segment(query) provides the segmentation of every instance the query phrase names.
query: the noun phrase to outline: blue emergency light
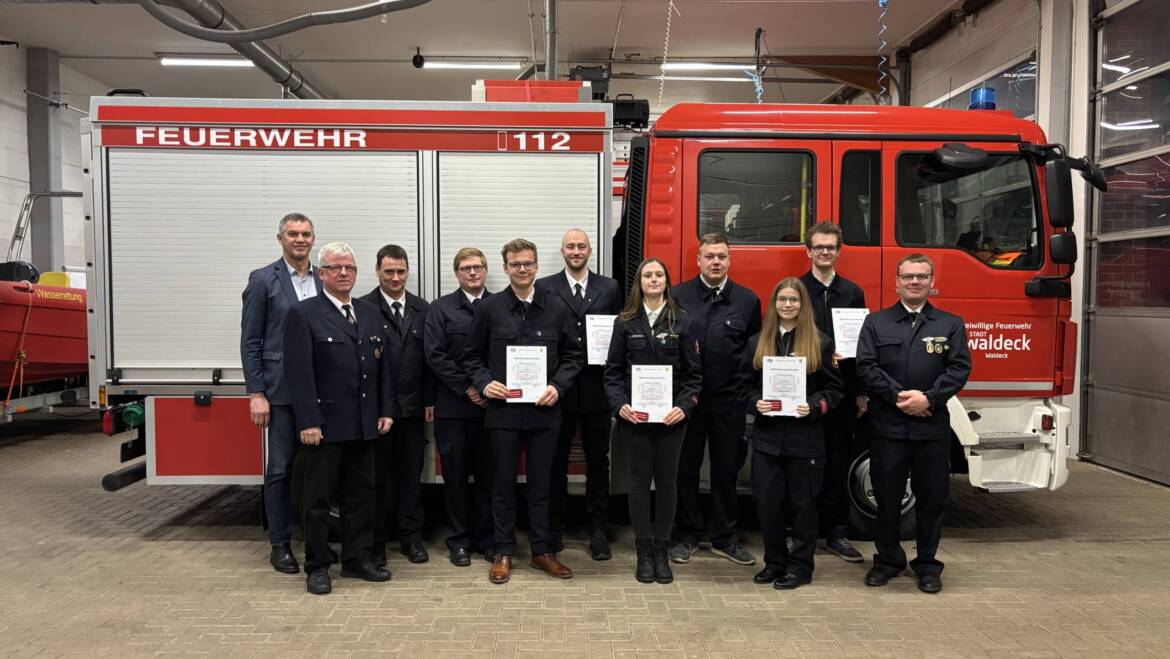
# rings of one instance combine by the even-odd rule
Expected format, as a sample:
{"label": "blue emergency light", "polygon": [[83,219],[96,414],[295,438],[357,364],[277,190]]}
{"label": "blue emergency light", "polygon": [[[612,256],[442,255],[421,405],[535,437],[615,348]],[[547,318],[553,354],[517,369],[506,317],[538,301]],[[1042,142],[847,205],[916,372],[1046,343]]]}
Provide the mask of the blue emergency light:
{"label": "blue emergency light", "polygon": [[978,87],[970,90],[968,110],[996,110],[996,90],[991,87]]}

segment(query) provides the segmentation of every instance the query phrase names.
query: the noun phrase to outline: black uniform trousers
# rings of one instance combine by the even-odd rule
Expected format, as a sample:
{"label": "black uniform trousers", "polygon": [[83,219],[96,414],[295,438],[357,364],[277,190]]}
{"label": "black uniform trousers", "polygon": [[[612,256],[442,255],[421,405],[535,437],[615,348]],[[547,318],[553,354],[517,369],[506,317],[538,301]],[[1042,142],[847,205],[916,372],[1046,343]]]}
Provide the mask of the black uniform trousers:
{"label": "black uniform trousers", "polygon": [[[444,498],[448,519],[447,547],[452,550],[459,548],[491,554],[494,546],[494,529],[492,511],[492,459],[488,436],[481,417],[467,418],[436,418],[435,423],[435,436],[441,462]],[[474,483],[468,483],[469,476],[474,476]]]}
{"label": "black uniform trousers", "polygon": [[[757,511],[765,548],[764,561],[766,566],[775,569],[781,574],[789,572],[803,578],[812,578],[818,531],[817,500],[825,474],[823,458],[815,458],[778,456],[755,450],[752,455],[751,478],[752,495]],[[794,543],[792,553],[788,552],[786,544],[786,527],[791,527]]]}
{"label": "black uniform trousers", "polygon": [[846,394],[834,409],[823,420],[826,453],[824,467],[824,482],[818,501],[819,536],[828,540],[845,538],[848,534],[850,505],[848,489],[849,479],[849,468],[853,458],[855,433],[857,426],[857,416],[856,395]]}
{"label": "black uniform trousers", "polygon": [[369,560],[373,542],[375,502],[373,440],[353,440],[338,442],[324,442],[316,446],[305,445],[301,447],[304,472],[303,511],[303,531],[306,549],[305,568],[306,573],[319,569],[327,569],[331,562],[328,535],[330,508],[335,492],[340,511],[342,551],[342,564],[348,567],[356,567]]}
{"label": "black uniform trousers", "polygon": [[[678,481],[677,535],[679,540],[695,544],[706,534],[714,547],[722,549],[738,544],[738,512],[737,479],[744,449],[745,416],[741,414],[697,414],[687,425],[680,463]],[[699,495],[699,484],[705,453],[709,453],[709,470],[711,495],[709,506],[704,507]]]}
{"label": "black uniform trousers", "polygon": [[421,476],[426,443],[423,417],[394,418],[390,432],[374,440],[374,455],[376,498],[374,548],[382,551],[391,531],[396,529],[399,543],[414,543],[422,541],[422,532],[425,522],[421,498],[422,489]]}
{"label": "black uniform trousers", "polygon": [[568,472],[571,444],[579,425],[581,431],[582,445],[586,460],[586,479],[585,500],[590,534],[604,532],[608,517],[611,414],[607,412],[593,413],[575,413],[562,411],[562,419],[551,483],[550,531],[552,540],[558,543],[564,531],[567,500]]}
{"label": "black uniform trousers", "polygon": [[[630,482],[629,498],[629,510],[636,539],[668,540],[677,508],[677,475],[687,424],[686,420],[670,427],[660,423],[631,424],[624,421],[618,421],[618,438],[625,443]],[[655,504],[653,523],[651,509],[652,487]]]}
{"label": "black uniform trousers", "polygon": [[493,464],[493,485],[492,508],[495,530],[494,536],[495,550],[498,554],[513,555],[517,546],[516,533],[517,504],[516,483],[519,467],[521,446],[525,449],[525,468],[529,520],[528,537],[532,556],[549,553],[549,536],[550,478],[556,452],[559,427],[512,429],[490,428],[489,433]]}
{"label": "black uniform trousers", "polygon": [[871,477],[877,504],[877,511],[874,566],[892,575],[900,574],[907,565],[906,555],[900,543],[901,504],[908,477],[915,498],[917,558],[909,564],[916,574],[940,574],[944,564],[935,559],[946,509],[950,478],[950,439],[915,440],[892,439],[875,435],[870,448]]}

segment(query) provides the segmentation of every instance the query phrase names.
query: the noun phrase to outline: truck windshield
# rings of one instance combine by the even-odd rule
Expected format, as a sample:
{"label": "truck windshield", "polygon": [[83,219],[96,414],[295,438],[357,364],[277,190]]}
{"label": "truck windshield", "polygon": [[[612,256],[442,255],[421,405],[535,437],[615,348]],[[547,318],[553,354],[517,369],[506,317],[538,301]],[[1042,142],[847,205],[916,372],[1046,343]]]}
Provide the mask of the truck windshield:
{"label": "truck windshield", "polygon": [[985,168],[976,171],[950,169],[941,164],[929,153],[906,153],[898,157],[896,200],[896,237],[900,245],[965,250],[992,268],[1035,269],[1042,264],[1035,186],[1029,161],[1020,155],[991,155]]}

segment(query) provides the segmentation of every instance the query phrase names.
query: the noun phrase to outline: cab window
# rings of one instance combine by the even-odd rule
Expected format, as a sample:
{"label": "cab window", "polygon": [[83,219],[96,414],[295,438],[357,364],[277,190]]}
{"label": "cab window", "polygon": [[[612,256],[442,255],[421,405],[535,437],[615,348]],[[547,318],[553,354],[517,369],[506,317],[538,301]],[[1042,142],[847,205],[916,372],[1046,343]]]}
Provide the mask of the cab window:
{"label": "cab window", "polygon": [[845,243],[851,245],[878,245],[880,237],[880,220],[881,210],[880,195],[881,185],[880,168],[880,151],[849,151],[841,159],[839,222],[842,230]]}
{"label": "cab window", "polygon": [[1038,268],[1042,262],[1034,180],[1027,160],[1021,155],[991,155],[985,167],[977,171],[951,169],[940,164],[931,153],[908,153],[899,155],[897,169],[895,229],[898,243],[904,246],[956,249],[966,251],[989,266],[997,268],[1022,269]]}
{"label": "cab window", "polygon": [[698,175],[698,235],[713,232],[724,232],[732,244],[768,244],[799,243],[803,241],[805,228],[814,224],[814,162],[811,154],[803,152],[755,151],[705,151],[700,157]]}

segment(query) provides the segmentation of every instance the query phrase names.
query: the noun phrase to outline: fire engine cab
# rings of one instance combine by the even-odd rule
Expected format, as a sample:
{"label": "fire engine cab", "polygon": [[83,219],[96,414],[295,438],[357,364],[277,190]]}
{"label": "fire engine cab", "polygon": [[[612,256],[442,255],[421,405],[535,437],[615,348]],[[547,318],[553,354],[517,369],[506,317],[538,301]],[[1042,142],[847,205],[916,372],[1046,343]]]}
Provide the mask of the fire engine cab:
{"label": "fire engine cab", "polygon": [[[780,278],[803,274],[810,266],[803,240],[806,230],[821,219],[840,224],[845,239],[837,271],[863,287],[870,312],[896,303],[895,266],[902,256],[919,251],[935,262],[936,288],[931,292],[933,303],[964,318],[975,368],[965,390],[950,403],[956,470],[966,472],[974,486],[997,492],[1060,488],[1067,480],[1070,411],[1055,399],[1073,390],[1078,325],[1070,320],[1070,276],[1078,252],[1072,226],[1070,168],[1079,168],[1091,183],[1104,185],[1098,169],[1089,161],[1068,159],[1060,145],[1048,145],[1039,127],[1005,112],[874,106],[680,104],[666,111],[647,134],[632,140],[621,227],[614,243],[620,261],[617,274],[629,283],[635,266],[644,256],[662,258],[678,282],[698,275],[696,258],[700,235],[718,230],[730,237],[731,279],[752,288],[763,301]],[[864,527],[875,511],[864,450],[851,468],[851,490],[856,522]],[[904,504],[908,512],[914,502],[908,490]]]}

